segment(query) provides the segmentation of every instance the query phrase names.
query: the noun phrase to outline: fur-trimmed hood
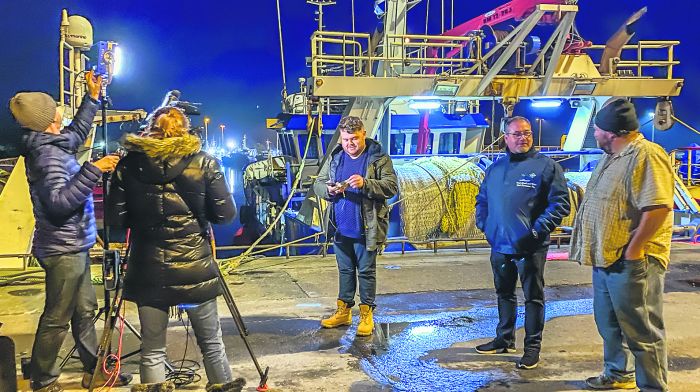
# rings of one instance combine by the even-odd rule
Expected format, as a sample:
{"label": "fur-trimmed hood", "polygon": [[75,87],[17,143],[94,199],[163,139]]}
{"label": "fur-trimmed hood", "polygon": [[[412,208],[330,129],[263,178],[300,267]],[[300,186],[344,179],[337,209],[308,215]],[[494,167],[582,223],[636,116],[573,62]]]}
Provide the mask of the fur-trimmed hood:
{"label": "fur-trimmed hood", "polygon": [[201,147],[201,141],[197,136],[189,134],[183,136],[160,139],[146,136],[140,136],[128,134],[123,144],[130,153],[122,161],[130,167],[132,174],[145,183],[156,184],[168,183],[181,174],[191,160],[190,157],[200,153]]}
{"label": "fur-trimmed hood", "polygon": [[195,154],[201,150],[201,140],[196,136],[188,133],[182,136],[159,139],[146,136],[140,136],[133,134],[128,134],[125,139],[124,146],[127,150],[142,152],[149,157],[159,160],[177,159]]}

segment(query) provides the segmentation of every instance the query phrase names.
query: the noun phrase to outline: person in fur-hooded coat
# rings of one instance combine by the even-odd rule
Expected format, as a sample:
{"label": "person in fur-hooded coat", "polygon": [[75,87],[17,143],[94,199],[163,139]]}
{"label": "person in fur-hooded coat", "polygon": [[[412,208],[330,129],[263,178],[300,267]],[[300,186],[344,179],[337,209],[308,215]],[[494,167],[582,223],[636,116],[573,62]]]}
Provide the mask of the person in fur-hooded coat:
{"label": "person in fur-hooded coat", "polygon": [[112,178],[108,198],[107,221],[110,226],[130,229],[130,252],[124,286],[124,297],[138,305],[143,337],[140,374],[142,383],[161,383],[165,381],[165,341],[169,307],[188,303],[187,311],[204,358],[204,363],[211,390],[237,390],[223,387],[231,384],[232,377],[223,343],[215,299],[221,292],[216,263],[213,258],[209,234],[209,223],[224,224],[233,220],[236,209],[218,160],[201,150],[201,142],[198,137],[189,133],[189,120],[178,108],[165,107],[156,111],[144,135],[127,135],[124,144],[129,153],[120,162]]}

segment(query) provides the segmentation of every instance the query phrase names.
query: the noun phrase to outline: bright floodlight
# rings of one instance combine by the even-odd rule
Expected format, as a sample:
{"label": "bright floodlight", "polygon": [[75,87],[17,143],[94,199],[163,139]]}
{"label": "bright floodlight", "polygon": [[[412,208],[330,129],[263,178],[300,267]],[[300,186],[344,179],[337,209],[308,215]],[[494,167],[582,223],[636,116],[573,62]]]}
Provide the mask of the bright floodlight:
{"label": "bright floodlight", "polygon": [[408,105],[410,109],[417,110],[431,110],[435,109],[440,108],[441,104],[440,100],[413,100]]}
{"label": "bright floodlight", "polygon": [[236,145],[234,140],[228,140],[226,145],[229,150],[233,150],[234,149]]}
{"label": "bright floodlight", "polygon": [[111,41],[100,41],[96,44],[97,48],[97,63],[95,67],[95,74],[105,76],[109,79],[120,72],[123,58],[118,43]]}
{"label": "bright floodlight", "polygon": [[655,112],[653,111],[649,111],[647,114],[649,117],[653,119],[655,116]]}
{"label": "bright floodlight", "polygon": [[114,49],[113,70],[113,76],[117,76],[121,73],[123,64],[123,54],[122,49],[119,45]]}
{"label": "bright floodlight", "polygon": [[542,100],[533,100],[531,104],[532,108],[553,108],[561,106],[562,102],[561,100],[556,99],[552,100],[548,99],[544,99]]}

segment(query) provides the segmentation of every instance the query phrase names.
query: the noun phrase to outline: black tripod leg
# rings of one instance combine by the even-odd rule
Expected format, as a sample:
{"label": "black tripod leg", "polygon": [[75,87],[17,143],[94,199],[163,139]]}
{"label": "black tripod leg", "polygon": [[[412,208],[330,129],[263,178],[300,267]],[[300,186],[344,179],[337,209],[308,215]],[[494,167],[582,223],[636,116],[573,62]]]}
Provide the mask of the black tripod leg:
{"label": "black tripod leg", "polygon": [[233,297],[230,291],[225,283],[224,278],[219,271],[219,278],[223,288],[223,295],[229,309],[231,313],[237,328],[243,335],[248,336],[249,332],[242,318],[242,316],[234,301]]}
{"label": "black tripod leg", "polygon": [[223,291],[223,295],[237,328],[246,348],[249,353],[258,373],[259,373],[260,379],[259,388],[267,388],[266,384],[268,378],[269,366],[263,371],[253,351],[247,338],[248,332],[241,315],[236,305],[232,295],[225,281],[220,269],[217,265],[218,278]]}

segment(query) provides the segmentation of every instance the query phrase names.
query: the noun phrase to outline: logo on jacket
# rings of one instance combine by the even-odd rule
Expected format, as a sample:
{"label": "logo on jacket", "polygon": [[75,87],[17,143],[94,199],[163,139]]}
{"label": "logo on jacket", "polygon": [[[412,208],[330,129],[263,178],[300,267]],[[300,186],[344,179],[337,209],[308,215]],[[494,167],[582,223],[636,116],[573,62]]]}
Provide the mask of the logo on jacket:
{"label": "logo on jacket", "polygon": [[521,179],[516,182],[516,186],[519,187],[527,188],[532,189],[536,189],[538,184],[534,181],[537,176],[534,172],[528,174],[526,173],[521,174]]}

